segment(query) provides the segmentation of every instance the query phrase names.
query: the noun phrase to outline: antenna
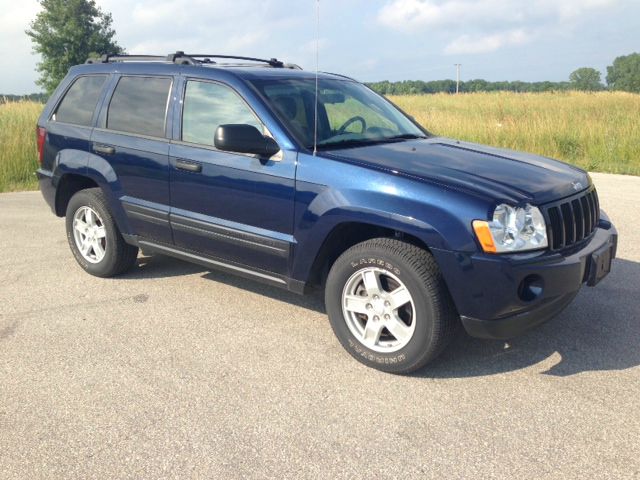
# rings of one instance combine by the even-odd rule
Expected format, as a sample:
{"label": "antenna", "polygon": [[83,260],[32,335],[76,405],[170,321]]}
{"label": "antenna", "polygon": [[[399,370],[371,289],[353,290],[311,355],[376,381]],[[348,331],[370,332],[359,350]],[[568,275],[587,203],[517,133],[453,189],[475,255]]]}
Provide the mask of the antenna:
{"label": "antenna", "polygon": [[317,152],[317,144],[318,122],[318,81],[319,59],[319,36],[320,14],[320,0],[316,0],[316,43],[315,88],[314,116],[314,138],[313,155],[316,156]]}

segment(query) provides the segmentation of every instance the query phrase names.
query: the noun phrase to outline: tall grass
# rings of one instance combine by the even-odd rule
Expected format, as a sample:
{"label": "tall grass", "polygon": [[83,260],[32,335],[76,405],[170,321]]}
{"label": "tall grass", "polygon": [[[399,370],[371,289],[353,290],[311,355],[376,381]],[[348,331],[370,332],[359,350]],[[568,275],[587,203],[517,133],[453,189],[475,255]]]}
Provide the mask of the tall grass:
{"label": "tall grass", "polygon": [[[595,171],[640,175],[640,95],[618,92],[581,93],[577,92],[545,93],[524,93],[495,92],[452,95],[445,94],[402,96],[391,96],[391,100],[413,116],[431,132],[439,135],[539,154],[555,158]],[[35,123],[43,106],[38,102],[21,102],[0,104],[0,192],[38,188],[34,173],[37,168],[35,148]]]}
{"label": "tall grass", "polygon": [[413,116],[432,133],[444,136],[534,153],[559,159],[592,171],[640,175],[640,95],[621,92],[584,93],[580,92],[528,93],[494,92],[453,95],[444,94],[404,96],[391,96],[391,100]]}
{"label": "tall grass", "polygon": [[37,185],[35,174],[37,168],[35,128],[37,119],[43,107],[40,103],[24,101],[26,102],[12,102],[0,104],[0,192],[35,189]]}

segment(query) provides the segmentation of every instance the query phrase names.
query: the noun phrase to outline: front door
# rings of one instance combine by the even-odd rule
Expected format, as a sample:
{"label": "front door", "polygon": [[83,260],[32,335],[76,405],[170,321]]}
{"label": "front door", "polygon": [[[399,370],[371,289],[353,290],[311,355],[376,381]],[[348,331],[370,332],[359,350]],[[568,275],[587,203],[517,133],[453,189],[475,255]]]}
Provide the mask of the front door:
{"label": "front door", "polygon": [[243,99],[231,88],[221,83],[197,80],[187,80],[184,91],[181,137],[170,145],[170,167],[171,221],[175,245],[223,261],[282,275],[287,275],[289,255],[292,244],[295,179],[295,152],[283,151],[268,160],[261,160],[253,156],[219,151],[213,145],[214,132],[220,124],[251,124],[266,133],[265,127]]}

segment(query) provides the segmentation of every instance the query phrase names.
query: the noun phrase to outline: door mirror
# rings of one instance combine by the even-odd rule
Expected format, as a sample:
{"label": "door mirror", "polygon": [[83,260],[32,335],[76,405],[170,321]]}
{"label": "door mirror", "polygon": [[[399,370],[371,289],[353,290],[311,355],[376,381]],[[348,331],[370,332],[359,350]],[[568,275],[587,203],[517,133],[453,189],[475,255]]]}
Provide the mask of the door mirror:
{"label": "door mirror", "polygon": [[263,158],[269,158],[281,150],[278,145],[272,138],[265,136],[254,126],[245,124],[225,124],[218,127],[215,132],[214,139],[214,144],[217,149],[230,152],[254,154],[258,155]]}

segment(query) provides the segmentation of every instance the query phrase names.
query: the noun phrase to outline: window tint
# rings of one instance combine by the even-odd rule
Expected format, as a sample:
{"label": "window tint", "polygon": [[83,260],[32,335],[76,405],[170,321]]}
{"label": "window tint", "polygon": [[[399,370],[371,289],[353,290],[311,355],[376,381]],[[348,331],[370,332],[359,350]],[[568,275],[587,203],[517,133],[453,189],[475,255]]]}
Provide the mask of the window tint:
{"label": "window tint", "polygon": [[183,111],[182,140],[189,142],[208,145],[213,145],[214,134],[218,126],[224,124],[247,124],[255,126],[263,133],[263,126],[245,102],[230,88],[219,84],[195,81],[189,81],[186,88]]}
{"label": "window tint", "polygon": [[106,79],[105,75],[87,76],[79,77],[72,85],[59,105],[52,118],[55,121],[87,126],[91,125],[91,120],[104,84]]}
{"label": "window tint", "polygon": [[165,78],[137,77],[122,77],[118,83],[109,106],[107,118],[107,128],[115,130],[159,137],[164,137],[167,105],[171,83],[171,79]]}

